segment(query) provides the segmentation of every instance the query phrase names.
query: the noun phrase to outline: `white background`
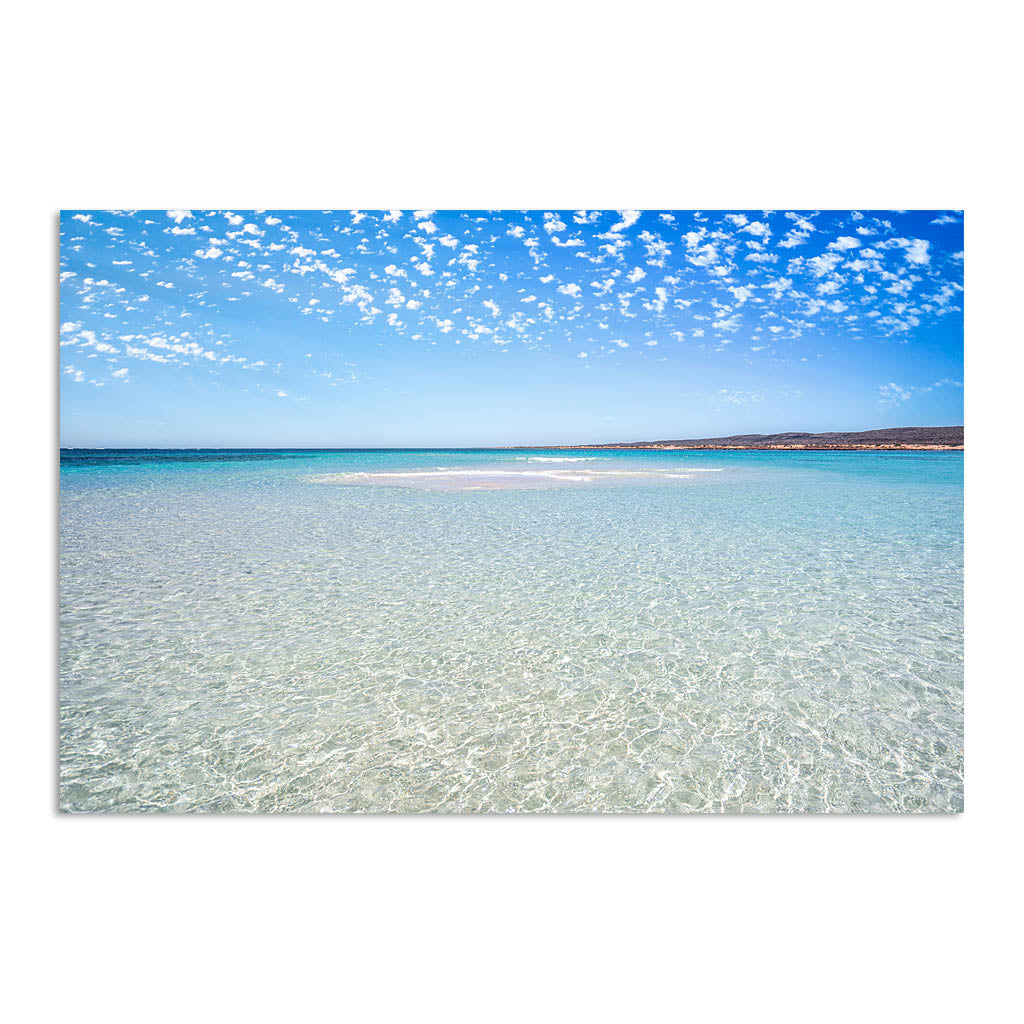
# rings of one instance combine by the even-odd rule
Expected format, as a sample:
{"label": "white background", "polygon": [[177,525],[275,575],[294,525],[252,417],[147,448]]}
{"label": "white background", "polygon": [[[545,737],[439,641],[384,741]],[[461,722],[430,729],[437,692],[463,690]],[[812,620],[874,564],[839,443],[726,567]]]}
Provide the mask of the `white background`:
{"label": "white background", "polygon": [[[624,1020],[949,1021],[1001,1019],[1009,1011],[1020,918],[1016,831],[1021,789],[1020,465],[1012,431],[1021,421],[1020,26],[1012,7],[987,3],[719,3],[696,10],[650,3],[419,4],[205,3],[22,4],[7,12],[1,66],[4,102],[3,318],[4,714],[6,1003],[10,1020]],[[56,814],[56,212],[62,207],[390,207],[967,208],[967,813],[953,818],[87,818]]]}

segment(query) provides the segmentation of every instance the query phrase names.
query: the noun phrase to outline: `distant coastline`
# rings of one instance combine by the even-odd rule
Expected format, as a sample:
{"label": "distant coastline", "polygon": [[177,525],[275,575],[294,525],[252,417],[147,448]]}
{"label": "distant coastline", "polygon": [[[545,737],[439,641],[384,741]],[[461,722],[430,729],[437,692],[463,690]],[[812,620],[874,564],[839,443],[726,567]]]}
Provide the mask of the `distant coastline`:
{"label": "distant coastline", "polygon": [[908,427],[852,432],[751,434],[699,439],[647,441],[578,445],[551,445],[546,447],[568,450],[587,449],[714,450],[817,451],[849,450],[854,451],[901,451],[964,450],[964,427],[959,425],[938,427]]}
{"label": "distant coastline", "polygon": [[857,432],[750,434],[715,438],[574,444],[544,444],[449,447],[407,447],[353,448],[333,446],[301,447],[293,448],[277,446],[251,447],[118,447],[60,446],[61,461],[83,463],[92,457],[104,463],[119,458],[135,458],[158,455],[188,460],[196,456],[225,455],[255,455],[268,458],[283,457],[282,453],[385,452],[578,450],[725,450],[808,451],[964,450],[964,427],[960,426],[894,428]]}

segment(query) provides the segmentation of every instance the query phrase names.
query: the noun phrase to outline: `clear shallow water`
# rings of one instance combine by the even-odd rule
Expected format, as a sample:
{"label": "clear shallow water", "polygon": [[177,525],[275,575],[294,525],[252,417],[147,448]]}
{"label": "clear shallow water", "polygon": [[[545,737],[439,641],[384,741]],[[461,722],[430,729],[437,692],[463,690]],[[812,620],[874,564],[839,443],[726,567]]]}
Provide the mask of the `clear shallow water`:
{"label": "clear shallow water", "polygon": [[61,473],[61,807],[76,811],[954,811],[962,809],[962,453],[536,452],[64,452]]}

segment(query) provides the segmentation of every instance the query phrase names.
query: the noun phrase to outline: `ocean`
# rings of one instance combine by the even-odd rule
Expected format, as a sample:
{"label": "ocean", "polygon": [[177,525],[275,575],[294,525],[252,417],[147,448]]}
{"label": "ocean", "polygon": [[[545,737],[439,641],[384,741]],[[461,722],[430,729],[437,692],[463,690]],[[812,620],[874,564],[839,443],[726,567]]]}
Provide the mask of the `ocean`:
{"label": "ocean", "polygon": [[669,452],[632,450],[161,451],[68,449],[60,454],[60,808],[76,812],[956,812],[963,809],[963,452]]}

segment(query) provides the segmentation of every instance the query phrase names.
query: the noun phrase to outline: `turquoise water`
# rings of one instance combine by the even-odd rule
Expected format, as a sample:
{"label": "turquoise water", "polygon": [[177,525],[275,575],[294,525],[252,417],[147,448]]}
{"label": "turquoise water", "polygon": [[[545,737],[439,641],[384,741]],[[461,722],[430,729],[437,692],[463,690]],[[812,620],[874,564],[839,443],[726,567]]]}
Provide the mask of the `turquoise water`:
{"label": "turquoise water", "polygon": [[957,811],[963,809],[962,452],[831,453],[534,451],[131,452],[71,450],[61,453],[60,804],[71,811],[630,811],[653,812]]}

